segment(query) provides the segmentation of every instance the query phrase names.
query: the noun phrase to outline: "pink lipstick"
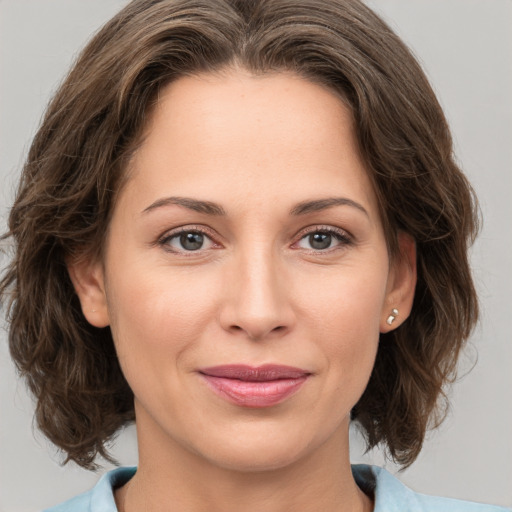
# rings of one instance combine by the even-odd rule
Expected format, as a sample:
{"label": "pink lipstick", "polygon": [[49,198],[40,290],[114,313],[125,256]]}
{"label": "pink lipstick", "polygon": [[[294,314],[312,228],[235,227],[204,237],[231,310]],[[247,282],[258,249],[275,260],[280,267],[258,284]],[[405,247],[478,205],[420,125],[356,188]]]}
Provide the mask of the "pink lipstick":
{"label": "pink lipstick", "polygon": [[258,367],[253,367],[246,365],[225,365],[206,368],[198,370],[212,391],[230,402],[240,406],[252,408],[261,408],[273,406],[281,402],[299,390],[311,373],[303,369],[280,365],[268,364]]}

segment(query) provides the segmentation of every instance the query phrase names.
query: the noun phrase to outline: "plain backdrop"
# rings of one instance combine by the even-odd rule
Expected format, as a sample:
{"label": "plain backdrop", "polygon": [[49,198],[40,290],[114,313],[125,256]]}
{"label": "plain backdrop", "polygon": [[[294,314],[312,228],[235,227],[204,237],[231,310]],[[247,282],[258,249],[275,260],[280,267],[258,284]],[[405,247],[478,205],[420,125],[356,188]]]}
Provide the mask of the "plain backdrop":
{"label": "plain backdrop", "polygon": [[[471,256],[482,303],[482,317],[461,367],[468,370],[478,354],[478,364],[453,388],[451,412],[441,429],[429,435],[421,456],[411,468],[400,474],[402,480],[417,491],[508,506],[512,505],[512,348],[510,333],[512,276],[512,92],[512,0],[374,0],[368,3],[384,16],[411,47],[424,66],[443,105],[452,128],[458,159],[473,183],[480,198],[485,226]],[[6,217],[22,162],[46,104],[78,51],[98,28],[127,2],[120,0],[0,0],[0,231],[4,231]],[[32,429],[33,406],[23,384],[16,378],[6,345],[6,334],[3,329],[0,333],[0,512],[32,512],[59,502],[93,486],[99,476],[72,465],[60,467],[61,455]],[[123,465],[137,462],[134,429],[129,427],[119,437],[113,451]],[[352,433],[353,461],[383,464],[393,472],[397,469],[377,452],[365,456],[360,436]]]}

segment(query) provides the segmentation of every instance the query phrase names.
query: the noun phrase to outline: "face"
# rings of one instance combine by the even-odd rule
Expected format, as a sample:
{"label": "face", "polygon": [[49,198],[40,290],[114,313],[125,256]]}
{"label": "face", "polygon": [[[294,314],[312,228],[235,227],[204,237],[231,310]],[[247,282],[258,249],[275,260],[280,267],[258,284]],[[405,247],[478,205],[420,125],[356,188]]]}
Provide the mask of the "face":
{"label": "face", "polygon": [[139,435],[152,431],[153,438],[184,450],[221,467],[247,469],[277,468],[304,457],[347,432],[350,411],[363,393],[373,367],[380,333],[390,328],[385,322],[392,308],[402,308],[397,324],[408,314],[408,272],[390,261],[375,196],[357,149],[350,112],[331,91],[291,74],[283,73],[255,77],[241,70],[178,79],[163,91],[130,168],[130,178],[120,194],[113,213],[103,262],[69,269],[87,318],[95,326],[110,325],[123,372],[134,393]]}

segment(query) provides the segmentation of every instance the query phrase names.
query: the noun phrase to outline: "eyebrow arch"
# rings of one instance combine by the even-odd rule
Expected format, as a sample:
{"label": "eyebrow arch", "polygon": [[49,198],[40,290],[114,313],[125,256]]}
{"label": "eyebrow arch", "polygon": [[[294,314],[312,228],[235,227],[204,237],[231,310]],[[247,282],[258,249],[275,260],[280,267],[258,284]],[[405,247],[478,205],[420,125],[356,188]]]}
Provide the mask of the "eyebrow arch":
{"label": "eyebrow arch", "polygon": [[168,197],[166,198],[159,199],[143,210],[143,214],[147,213],[158,208],[170,205],[177,205],[201,213],[209,215],[222,216],[226,214],[225,210],[219,205],[209,201],[205,201],[182,197]]}
{"label": "eyebrow arch", "polygon": [[363,212],[368,218],[369,215],[366,209],[360,204],[350,199],[341,197],[331,197],[333,198],[328,198],[310,201],[305,201],[298,204],[290,211],[290,215],[302,215],[327,209],[336,206],[340,206],[340,205],[353,207]]}
{"label": "eyebrow arch", "polygon": [[[226,212],[221,206],[213,202],[183,197],[172,197],[159,199],[143,210],[143,214],[147,213],[156,209],[170,205],[177,205],[203,214],[219,216],[225,216]],[[360,204],[350,199],[341,197],[332,197],[323,199],[301,202],[292,208],[290,215],[296,216],[324,210],[336,206],[351,206],[361,211],[367,216],[369,216],[367,210]]]}

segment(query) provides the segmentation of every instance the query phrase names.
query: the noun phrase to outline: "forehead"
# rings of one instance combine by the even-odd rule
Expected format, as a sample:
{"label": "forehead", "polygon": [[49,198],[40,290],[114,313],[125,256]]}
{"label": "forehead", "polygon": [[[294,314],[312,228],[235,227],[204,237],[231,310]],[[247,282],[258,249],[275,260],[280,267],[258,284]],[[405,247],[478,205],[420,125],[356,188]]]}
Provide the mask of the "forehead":
{"label": "forehead", "polygon": [[162,90],[145,130],[143,140],[132,161],[132,180],[139,194],[149,196],[158,193],[180,194],[216,200],[259,195],[273,201],[287,199],[305,200],[304,196],[330,196],[348,192],[374,207],[375,196],[359,153],[353,129],[353,118],[349,109],[338,96],[326,87],[311,82],[293,73],[283,72],[255,76],[246,71],[230,69],[222,72],[183,77],[173,82]]}
{"label": "forehead", "polygon": [[183,143],[188,136],[205,148],[209,142],[239,147],[244,144],[264,143],[269,149],[276,146],[300,149],[306,141],[308,147],[315,144],[325,145],[328,140],[337,144],[352,144],[353,134],[352,130],[353,118],[350,111],[337,95],[326,87],[309,81],[292,72],[279,72],[256,75],[244,70],[228,68],[219,72],[182,77],[168,85],[160,94],[154,111],[148,124],[146,134],[166,130],[169,135],[178,131]]}

